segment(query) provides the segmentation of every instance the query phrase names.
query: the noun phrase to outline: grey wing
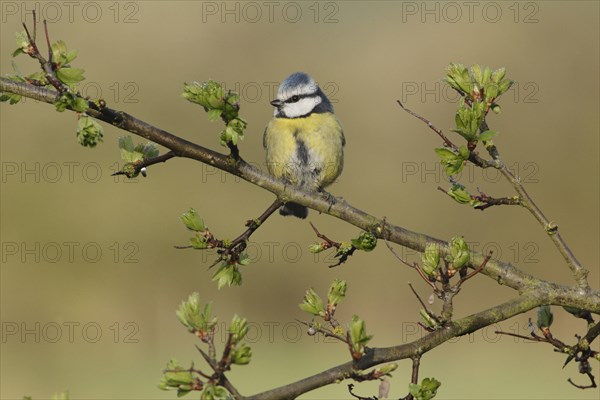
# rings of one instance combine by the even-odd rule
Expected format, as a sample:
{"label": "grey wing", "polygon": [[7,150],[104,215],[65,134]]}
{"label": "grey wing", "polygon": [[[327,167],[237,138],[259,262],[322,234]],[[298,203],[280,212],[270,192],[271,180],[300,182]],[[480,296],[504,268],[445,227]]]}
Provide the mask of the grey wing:
{"label": "grey wing", "polygon": [[345,136],[342,128],[341,132],[342,138],[342,146],[345,146],[346,142]]}

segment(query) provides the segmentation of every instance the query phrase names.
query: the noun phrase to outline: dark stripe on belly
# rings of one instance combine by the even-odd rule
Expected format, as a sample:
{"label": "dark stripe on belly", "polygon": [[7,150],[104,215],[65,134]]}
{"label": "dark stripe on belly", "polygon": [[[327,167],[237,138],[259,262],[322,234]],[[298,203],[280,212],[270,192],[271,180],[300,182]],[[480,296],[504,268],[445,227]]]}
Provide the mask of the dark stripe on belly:
{"label": "dark stripe on belly", "polygon": [[304,142],[295,135],[296,145],[296,149],[297,157],[301,164],[303,165],[307,165],[309,157],[307,148]]}

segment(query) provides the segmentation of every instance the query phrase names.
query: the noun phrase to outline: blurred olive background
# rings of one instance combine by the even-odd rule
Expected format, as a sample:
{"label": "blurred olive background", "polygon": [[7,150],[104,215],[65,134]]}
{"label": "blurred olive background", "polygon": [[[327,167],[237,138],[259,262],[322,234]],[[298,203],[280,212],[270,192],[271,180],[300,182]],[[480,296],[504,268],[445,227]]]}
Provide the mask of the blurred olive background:
{"label": "blurred olive background", "polygon": [[[438,137],[423,124],[397,107],[398,98],[445,130],[452,129],[457,97],[440,82],[448,62],[504,67],[517,84],[501,101],[503,112],[488,119],[502,155],[550,219],[556,222],[576,255],[590,270],[590,282],[598,289],[599,195],[599,2],[590,2],[452,2],[231,2],[19,2],[2,1],[1,73],[10,75],[15,32],[33,7],[49,21],[51,40],[63,39],[80,54],[73,64],[86,70],[83,92],[168,131],[219,151],[220,123],[209,123],[203,110],[181,98],[183,82],[216,80],[241,93],[241,113],[250,124],[240,150],[245,159],[263,167],[262,132],[273,110],[269,104],[280,81],[293,71],[309,71],[333,101],[347,138],[345,172],[330,191],[358,207],[410,229],[445,239],[462,234],[475,250],[489,250],[538,277],[571,284],[570,272],[544,231],[524,209],[501,207],[481,212],[456,204],[436,189],[449,183],[440,171],[433,148],[442,145]],[[360,314],[378,347],[412,341],[424,334],[417,325],[419,305],[406,284],[411,281],[425,299],[431,292],[412,270],[399,263],[382,243],[370,254],[358,253],[342,266],[330,270],[331,254],[311,255],[306,248],[316,240],[308,220],[330,237],[342,241],[358,235],[359,229],[312,210],[307,221],[273,216],[254,236],[248,252],[257,262],[243,269],[244,285],[218,291],[207,268],[216,254],[174,249],[174,245],[185,245],[190,235],[177,217],[191,206],[197,208],[218,238],[233,238],[242,231],[245,220],[258,216],[273,199],[271,193],[191,160],[177,159],[150,168],[148,177],[128,181],[110,176],[121,163],[116,139],[125,133],[105,124],[105,143],[92,150],[77,144],[75,114],[55,112],[52,106],[26,99],[23,105],[1,105],[2,218],[1,317],[1,398],[16,399],[28,394],[41,400],[67,388],[74,399],[168,399],[177,395],[156,389],[168,358],[204,365],[194,347],[197,342],[175,318],[175,309],[194,290],[206,301],[213,301],[215,314],[225,323],[236,313],[251,320],[252,364],[234,368],[228,376],[243,394],[251,394],[303,378],[350,359],[344,345],[306,335],[295,319],[307,319],[297,306],[307,288],[313,287],[323,296],[334,277],[348,280],[348,297],[337,312],[341,322]],[[569,376],[582,385],[588,381],[573,364],[561,370],[564,359],[548,346],[496,335],[498,329],[526,334],[533,311],[441,346],[423,357],[420,377],[433,376],[442,381],[441,399],[596,399],[597,390],[579,391],[566,383]],[[485,309],[518,294],[482,276],[465,285],[455,304],[457,318]],[[467,167],[461,179],[469,189],[500,197],[514,194],[496,173]],[[583,323],[556,308],[553,335],[568,342],[583,329]],[[411,363],[403,360],[391,381],[391,399],[406,395]],[[349,399],[345,382],[303,395],[304,399]],[[34,72],[38,65],[22,55],[15,60],[23,73]],[[377,383],[363,383],[356,390],[367,397],[376,393]],[[396,251],[413,260],[419,255],[396,246]]]}

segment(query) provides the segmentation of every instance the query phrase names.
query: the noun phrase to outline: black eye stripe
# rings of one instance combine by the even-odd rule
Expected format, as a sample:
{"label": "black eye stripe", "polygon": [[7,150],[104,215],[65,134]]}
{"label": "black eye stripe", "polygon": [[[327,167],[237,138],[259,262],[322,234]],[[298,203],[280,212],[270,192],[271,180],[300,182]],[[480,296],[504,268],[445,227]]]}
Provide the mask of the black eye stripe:
{"label": "black eye stripe", "polygon": [[304,94],[291,96],[291,97],[284,101],[284,103],[294,103],[304,98],[308,98],[312,97],[316,98],[319,97],[318,94],[313,93],[311,94]]}

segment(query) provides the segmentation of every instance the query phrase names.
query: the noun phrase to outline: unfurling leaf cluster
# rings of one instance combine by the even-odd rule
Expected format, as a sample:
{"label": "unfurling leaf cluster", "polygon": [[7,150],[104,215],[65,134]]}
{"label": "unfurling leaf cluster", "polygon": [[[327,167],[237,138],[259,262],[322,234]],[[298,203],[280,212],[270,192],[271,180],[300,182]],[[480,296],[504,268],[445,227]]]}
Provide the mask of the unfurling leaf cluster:
{"label": "unfurling leaf cluster", "polygon": [[[52,60],[51,67],[52,71],[38,71],[25,76],[20,73],[7,77],[16,82],[27,82],[39,87],[49,87],[56,86],[60,93],[54,104],[57,111],[61,112],[70,109],[79,113],[76,133],[78,141],[83,147],[94,147],[103,141],[103,129],[101,125],[84,113],[89,109],[89,101],[81,96],[77,91],[77,85],[85,79],[83,69],[74,67],[70,64],[77,56],[78,50],[68,50],[65,41],[59,40],[51,45]],[[23,53],[35,58],[36,51],[25,32],[17,32],[16,37],[17,48],[12,54],[13,58]],[[18,103],[22,96],[3,92],[0,96],[0,102]],[[14,69],[18,70],[16,66],[13,61]]]}
{"label": "unfurling leaf cluster", "polygon": [[201,105],[207,113],[209,121],[213,121],[221,118],[226,125],[220,136],[221,145],[226,146],[230,143],[236,147],[239,140],[243,139],[244,135],[244,131],[247,126],[246,120],[239,116],[239,94],[229,91],[225,91],[221,84],[212,80],[202,83],[194,82],[190,84],[184,82],[184,93],[181,95],[190,102]]}
{"label": "unfurling leaf cluster", "polygon": [[434,378],[424,378],[420,384],[409,383],[409,391],[415,400],[431,400],[436,396],[438,388],[441,386],[441,382],[438,381]]}
{"label": "unfurling leaf cluster", "polygon": [[[226,399],[231,399],[229,392],[222,386],[218,374],[212,376],[194,368],[193,363],[189,369],[184,369],[174,358],[167,363],[167,368],[163,373],[159,388],[165,390],[177,390],[178,398],[192,391],[202,391],[200,398],[209,400]],[[213,360],[211,367],[216,371],[214,336],[218,319],[212,316],[212,310],[211,303],[201,304],[199,293],[193,293],[187,300],[183,301],[176,312],[177,318],[188,330],[209,346],[209,355]],[[234,314],[228,330],[229,338],[221,360],[218,364],[225,370],[229,370],[231,365],[246,365],[251,361],[252,350],[244,341],[249,329],[247,320]],[[197,221],[191,221],[193,227],[197,227]]]}
{"label": "unfurling leaf cluster", "polygon": [[167,368],[164,372],[158,387],[162,390],[176,390],[178,398],[184,396],[194,389],[196,381],[192,374],[191,369],[184,369],[176,359],[172,358],[167,364]]}
{"label": "unfurling leaf cluster", "polygon": [[208,303],[201,306],[199,294],[196,292],[189,296],[188,300],[181,303],[181,304],[176,312],[176,316],[183,325],[187,327],[190,332],[195,334],[202,338],[207,335],[210,331],[214,329],[217,323],[217,318],[212,316],[212,304]]}
{"label": "unfurling leaf cluster", "polygon": [[365,321],[361,319],[356,315],[354,315],[351,320],[348,326],[348,331],[347,336],[350,343],[351,349],[352,358],[355,360],[359,360],[364,354],[365,348],[368,342],[372,339],[372,335],[368,335],[366,329],[366,325]]}
{"label": "unfurling leaf cluster", "polygon": [[118,143],[121,159],[127,163],[123,166],[122,171],[128,178],[134,178],[138,176],[141,171],[145,177],[144,169],[139,168],[140,164],[146,160],[159,156],[159,150],[155,143],[148,142],[144,144],[140,143],[134,145],[132,137],[128,135],[119,137]]}

